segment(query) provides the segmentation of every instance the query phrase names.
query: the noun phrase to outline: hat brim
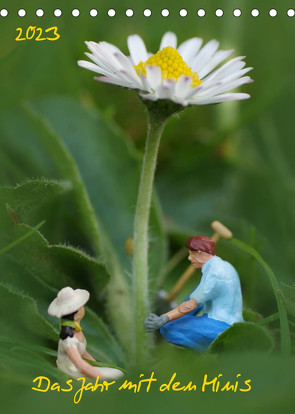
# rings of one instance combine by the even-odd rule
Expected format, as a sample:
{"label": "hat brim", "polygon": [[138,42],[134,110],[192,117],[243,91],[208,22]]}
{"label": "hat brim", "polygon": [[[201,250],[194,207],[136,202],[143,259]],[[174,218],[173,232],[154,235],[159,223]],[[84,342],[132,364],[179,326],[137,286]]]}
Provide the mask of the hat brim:
{"label": "hat brim", "polygon": [[63,303],[59,303],[57,298],[54,299],[51,303],[48,309],[49,316],[50,315],[59,318],[66,315],[76,312],[81,307],[85,305],[89,299],[90,295],[88,291],[81,289],[78,289],[74,290],[74,296],[72,297],[70,302]]}

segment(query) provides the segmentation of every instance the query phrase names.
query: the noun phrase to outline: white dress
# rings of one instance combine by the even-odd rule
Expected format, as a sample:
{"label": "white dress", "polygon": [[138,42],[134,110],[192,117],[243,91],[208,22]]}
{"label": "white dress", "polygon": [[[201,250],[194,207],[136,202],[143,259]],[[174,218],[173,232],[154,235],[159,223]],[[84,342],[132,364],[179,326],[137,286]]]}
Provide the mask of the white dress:
{"label": "white dress", "polygon": [[[68,337],[64,340],[60,339],[58,344],[57,367],[64,372],[74,379],[85,377],[81,372],[74,364],[69,357],[66,352],[67,348],[71,346],[75,347],[77,349],[81,356],[86,352],[87,343],[85,337],[82,342],[74,336],[72,338]],[[124,375],[122,371],[114,368],[104,367],[93,367],[98,370],[98,374],[103,376],[102,380],[114,379],[119,379]]]}

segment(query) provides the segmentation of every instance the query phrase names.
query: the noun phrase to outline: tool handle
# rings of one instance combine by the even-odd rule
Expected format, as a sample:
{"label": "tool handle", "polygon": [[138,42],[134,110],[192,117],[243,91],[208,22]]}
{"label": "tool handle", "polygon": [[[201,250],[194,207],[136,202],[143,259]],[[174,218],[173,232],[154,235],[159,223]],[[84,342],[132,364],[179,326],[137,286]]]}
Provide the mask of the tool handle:
{"label": "tool handle", "polygon": [[[166,299],[169,303],[173,300],[182,289],[185,285],[190,279],[196,270],[193,265],[190,265],[185,271],[177,282],[169,293],[167,294]],[[211,226],[214,231],[214,233],[211,238],[216,244],[220,239],[220,238],[231,239],[233,236],[232,232],[225,226],[221,222],[217,221],[212,221]]]}
{"label": "tool handle", "polygon": [[193,265],[190,265],[185,271],[175,285],[171,291],[167,294],[166,299],[169,302],[173,301],[173,300],[182,289],[191,277],[195,272],[196,270]]}

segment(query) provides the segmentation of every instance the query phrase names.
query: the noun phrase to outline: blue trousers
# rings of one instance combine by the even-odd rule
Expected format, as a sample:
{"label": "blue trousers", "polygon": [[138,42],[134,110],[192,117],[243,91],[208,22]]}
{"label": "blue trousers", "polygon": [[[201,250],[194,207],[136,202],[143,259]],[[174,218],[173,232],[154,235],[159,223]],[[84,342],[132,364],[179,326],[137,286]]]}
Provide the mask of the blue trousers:
{"label": "blue trousers", "polygon": [[230,325],[224,322],[209,318],[207,314],[200,316],[195,316],[200,309],[200,307],[190,313],[166,324],[160,328],[160,333],[167,341],[180,346],[194,349],[200,351],[204,351],[214,340],[220,333],[227,329]]}

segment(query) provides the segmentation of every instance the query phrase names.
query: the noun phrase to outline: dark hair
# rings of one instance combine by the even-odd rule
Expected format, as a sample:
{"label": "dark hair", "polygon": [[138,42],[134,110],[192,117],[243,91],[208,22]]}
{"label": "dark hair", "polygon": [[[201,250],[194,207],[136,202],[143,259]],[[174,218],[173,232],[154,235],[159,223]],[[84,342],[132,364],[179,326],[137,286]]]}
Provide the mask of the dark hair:
{"label": "dark hair", "polygon": [[202,235],[201,236],[197,236],[191,237],[187,239],[185,244],[187,248],[191,251],[198,251],[205,252],[211,255],[215,255],[215,244],[209,237]]}
{"label": "dark hair", "polygon": [[[60,331],[59,338],[63,340],[64,340],[68,337],[69,337],[73,338],[75,329],[69,326],[62,326]],[[63,319],[74,321],[74,316],[77,312],[77,311],[76,312],[66,315],[64,315],[60,318]]]}

